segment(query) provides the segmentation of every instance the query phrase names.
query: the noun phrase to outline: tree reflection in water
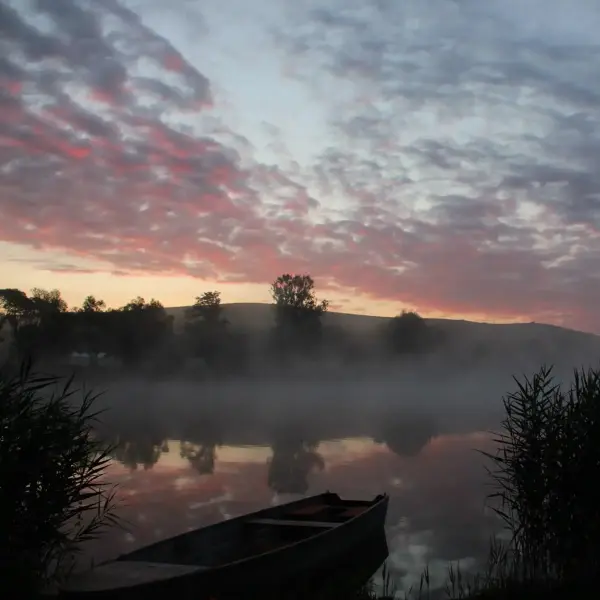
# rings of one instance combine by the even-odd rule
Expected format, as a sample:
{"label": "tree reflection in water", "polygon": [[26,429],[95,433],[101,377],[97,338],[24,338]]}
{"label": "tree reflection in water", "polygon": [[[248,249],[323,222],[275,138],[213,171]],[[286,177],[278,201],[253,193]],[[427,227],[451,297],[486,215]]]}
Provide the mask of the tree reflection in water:
{"label": "tree reflection in water", "polygon": [[216,443],[202,444],[198,444],[186,441],[180,441],[180,456],[188,460],[191,466],[201,475],[212,474],[214,471],[216,455]]}
{"label": "tree reflection in water", "polygon": [[382,433],[378,442],[384,442],[391,452],[399,456],[406,457],[416,457],[436,434],[436,427],[435,420],[427,416],[413,415],[398,416],[389,420],[383,427]]}
{"label": "tree reflection in water", "polygon": [[273,455],[268,461],[268,484],[271,489],[278,493],[304,494],[308,489],[308,477],[311,472],[324,469],[325,465],[324,459],[316,450],[319,443],[287,438],[278,440],[272,444]]}
{"label": "tree reflection in water", "polygon": [[161,439],[150,437],[139,438],[134,440],[128,440],[119,436],[116,441],[112,456],[115,460],[132,470],[137,470],[138,466],[143,466],[144,470],[151,469],[158,461],[167,441]]}
{"label": "tree reflection in water", "polygon": [[189,424],[185,429],[184,434],[180,443],[180,454],[181,458],[187,459],[192,468],[200,475],[209,475],[214,472],[216,457],[216,448],[223,444],[223,439],[221,425],[213,419],[204,417],[201,421]]}

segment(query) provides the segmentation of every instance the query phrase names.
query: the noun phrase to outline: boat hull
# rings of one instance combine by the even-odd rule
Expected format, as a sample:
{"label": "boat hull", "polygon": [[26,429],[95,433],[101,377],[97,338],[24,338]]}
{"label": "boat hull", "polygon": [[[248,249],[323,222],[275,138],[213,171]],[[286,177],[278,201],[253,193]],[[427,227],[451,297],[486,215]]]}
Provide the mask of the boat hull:
{"label": "boat hull", "polygon": [[270,580],[266,587],[287,589],[303,578],[309,579],[320,572],[333,568],[349,554],[353,554],[362,545],[368,545],[370,538],[378,532],[384,535],[384,527],[387,510],[387,499],[363,518],[346,523],[320,536],[316,536],[279,552],[257,557],[226,568],[226,573],[220,574],[218,568],[213,572],[207,572],[203,584],[211,591],[209,596],[218,593],[218,598],[229,597],[238,597],[238,593],[246,589],[258,590],[265,587],[265,578]]}
{"label": "boat hull", "polygon": [[[282,519],[285,509],[306,504],[309,499],[248,515],[200,530],[197,535],[204,534],[205,538],[216,547],[221,533],[224,538],[241,525],[258,523],[269,529],[262,521],[269,521],[275,529],[285,527],[301,530],[303,526],[311,530],[311,534],[299,541],[222,565],[194,569],[193,563],[188,563],[187,572],[184,565],[170,565],[183,569],[181,574],[127,586],[98,589],[77,589],[77,584],[61,592],[62,597],[80,600],[145,600],[149,598],[166,599],[168,594],[176,595],[178,600],[193,600],[253,597],[259,593],[262,597],[291,597],[293,590],[307,584],[321,573],[333,569],[347,557],[373,545],[373,540],[385,538],[384,528],[388,505],[388,496],[382,496],[375,499],[368,507],[355,517],[323,529],[312,532],[313,523],[308,519],[300,520],[296,526]],[[139,565],[141,561],[149,560],[158,567],[169,567],[168,561],[159,561],[160,555],[170,548],[171,540],[163,542],[122,557],[116,562],[123,568]],[[273,514],[280,519],[265,519]],[[173,538],[174,545],[178,538]]]}

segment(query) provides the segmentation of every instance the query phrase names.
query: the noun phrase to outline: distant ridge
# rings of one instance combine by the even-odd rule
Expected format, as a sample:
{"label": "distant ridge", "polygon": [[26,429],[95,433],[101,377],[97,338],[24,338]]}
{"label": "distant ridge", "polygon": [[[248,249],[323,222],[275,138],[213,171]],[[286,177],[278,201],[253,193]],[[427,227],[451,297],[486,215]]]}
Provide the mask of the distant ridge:
{"label": "distant ridge", "polygon": [[[600,344],[600,336],[552,325],[535,323],[521,323],[499,324],[474,322],[463,320],[441,319],[427,319],[428,323],[434,324],[454,337],[475,342],[493,339],[499,342],[516,343],[534,340],[556,343],[561,340],[570,343],[583,343]],[[266,330],[274,324],[274,306],[270,304],[256,303],[232,303],[223,305],[224,314],[234,328],[251,332]],[[340,327],[356,335],[373,334],[391,317],[352,314],[336,312],[328,312],[324,318],[324,325]],[[185,311],[190,307],[170,307],[165,310],[175,318],[176,328],[182,327]]]}

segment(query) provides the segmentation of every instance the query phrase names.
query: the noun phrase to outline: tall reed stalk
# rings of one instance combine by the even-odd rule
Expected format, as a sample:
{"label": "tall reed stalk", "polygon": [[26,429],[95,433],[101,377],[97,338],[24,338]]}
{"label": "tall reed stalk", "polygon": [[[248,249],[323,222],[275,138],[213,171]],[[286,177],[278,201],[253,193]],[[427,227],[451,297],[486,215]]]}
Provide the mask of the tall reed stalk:
{"label": "tall reed stalk", "polygon": [[98,416],[93,407],[96,396],[87,392],[79,402],[71,380],[62,383],[58,378],[35,375],[27,363],[16,377],[0,375],[0,589],[11,590],[11,598],[19,593],[28,598],[43,585],[66,576],[72,558],[83,543],[98,536],[105,526],[116,524],[114,488],[104,480],[104,471],[110,459],[109,450],[92,436],[92,427]]}
{"label": "tall reed stalk", "polygon": [[530,379],[516,380],[517,390],[504,398],[505,418],[495,440],[499,447],[497,454],[483,453],[493,462],[489,471],[496,488],[490,499],[497,501],[494,508],[512,534],[511,548],[515,565],[519,567],[517,575],[524,581],[574,582],[595,577],[600,565],[600,488],[597,484],[600,477],[600,370],[575,370],[572,386],[566,390],[554,380],[551,367],[543,367]]}
{"label": "tall reed stalk", "polygon": [[[515,379],[517,390],[503,398],[505,417],[493,439],[499,449],[494,453],[482,452],[492,463],[486,467],[495,489],[489,497],[493,509],[503,521],[512,538],[506,545],[493,538],[486,570],[474,576],[467,576],[457,567],[450,567],[445,592],[447,598],[481,600],[546,600],[595,597],[600,579],[600,427],[600,368],[574,370],[572,384],[566,388],[554,379],[552,367],[543,366],[532,378]],[[423,600],[433,594],[426,569],[418,589],[408,591],[405,597]]]}

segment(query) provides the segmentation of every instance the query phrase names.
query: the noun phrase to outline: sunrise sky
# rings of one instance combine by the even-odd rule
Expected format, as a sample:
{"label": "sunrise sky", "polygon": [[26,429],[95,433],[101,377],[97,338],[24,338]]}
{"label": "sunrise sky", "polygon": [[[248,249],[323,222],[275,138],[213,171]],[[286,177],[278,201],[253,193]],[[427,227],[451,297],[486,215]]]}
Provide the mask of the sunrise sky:
{"label": "sunrise sky", "polygon": [[59,287],[72,305],[91,292],[117,307],[137,295],[159,298],[167,306],[188,304],[205,289],[220,288],[225,302],[269,301],[268,284],[281,272],[310,272],[316,280],[320,296],[331,299],[336,310],[390,315],[407,306],[429,316],[552,322],[600,333],[600,13],[597,0],[0,0],[0,287]]}

